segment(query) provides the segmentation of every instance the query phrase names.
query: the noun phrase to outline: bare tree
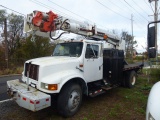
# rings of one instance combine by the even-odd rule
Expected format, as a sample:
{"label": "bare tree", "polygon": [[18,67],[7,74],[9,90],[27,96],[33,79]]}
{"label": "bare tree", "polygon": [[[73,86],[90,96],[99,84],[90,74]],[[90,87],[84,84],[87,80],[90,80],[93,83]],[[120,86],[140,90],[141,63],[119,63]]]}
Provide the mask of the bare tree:
{"label": "bare tree", "polygon": [[[132,35],[129,34],[127,31],[122,31],[121,36],[122,36],[122,38],[125,40],[125,50],[126,50],[126,55],[127,55],[127,57],[132,57],[131,50],[135,49],[135,47],[134,47],[137,44],[137,41],[136,40],[134,41],[132,39],[134,39],[134,38],[132,38]],[[132,46],[132,45],[134,45]],[[133,48],[132,48],[133,47]]]}
{"label": "bare tree", "polygon": [[14,53],[17,47],[20,47],[20,41],[23,37],[23,16],[18,15],[11,13],[13,14],[9,14],[8,17],[8,46],[9,54],[12,56]]}
{"label": "bare tree", "polygon": [[7,14],[5,10],[0,10],[0,42],[2,42],[3,38],[2,39],[4,27],[4,19],[6,18],[6,14]]}

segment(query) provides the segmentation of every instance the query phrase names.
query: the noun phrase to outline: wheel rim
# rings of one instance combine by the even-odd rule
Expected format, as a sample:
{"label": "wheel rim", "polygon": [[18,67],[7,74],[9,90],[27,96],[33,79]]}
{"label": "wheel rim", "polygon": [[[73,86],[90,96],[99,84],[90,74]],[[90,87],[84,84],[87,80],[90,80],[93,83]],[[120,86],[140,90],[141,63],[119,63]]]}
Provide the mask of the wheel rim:
{"label": "wheel rim", "polygon": [[68,102],[68,106],[70,111],[73,111],[77,109],[80,103],[80,93],[79,93],[76,91],[72,91],[72,93],[70,95]]}
{"label": "wheel rim", "polygon": [[136,77],[134,76],[133,75],[131,84],[134,85],[135,85]]}

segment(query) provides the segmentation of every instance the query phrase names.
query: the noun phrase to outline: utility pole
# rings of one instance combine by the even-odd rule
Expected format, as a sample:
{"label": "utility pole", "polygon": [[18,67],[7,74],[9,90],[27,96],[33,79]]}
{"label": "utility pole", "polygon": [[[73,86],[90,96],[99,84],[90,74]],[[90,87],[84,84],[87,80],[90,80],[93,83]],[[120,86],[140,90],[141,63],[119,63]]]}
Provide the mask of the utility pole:
{"label": "utility pole", "polygon": [[[152,2],[155,1],[154,21],[158,21],[158,11],[157,8],[158,8],[158,0],[149,0],[149,3],[150,3]],[[155,23],[155,49],[156,49],[156,62],[158,60],[158,46],[157,46],[157,23]],[[152,16],[152,15],[151,15]],[[157,62],[156,63],[157,63]]]}
{"label": "utility pole", "polygon": [[[156,62],[158,59],[158,53],[157,40],[157,23],[155,23],[155,41],[156,55]],[[158,0],[155,0],[155,10],[154,17],[154,21],[157,21],[158,19],[157,6],[158,8]]]}
{"label": "utility pole", "polygon": [[5,17],[4,22],[4,30],[5,44],[5,58],[7,66],[8,69],[8,48],[7,35],[7,19]]}
{"label": "utility pole", "polygon": [[132,34],[131,47],[131,59],[133,62],[133,15],[131,13],[131,28]]}

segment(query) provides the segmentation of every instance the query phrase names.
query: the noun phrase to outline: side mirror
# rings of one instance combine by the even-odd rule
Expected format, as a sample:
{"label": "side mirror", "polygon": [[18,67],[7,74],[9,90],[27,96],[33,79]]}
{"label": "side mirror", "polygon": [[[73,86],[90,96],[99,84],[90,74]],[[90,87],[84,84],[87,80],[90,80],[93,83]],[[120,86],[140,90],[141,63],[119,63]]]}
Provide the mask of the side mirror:
{"label": "side mirror", "polygon": [[148,48],[153,47],[155,47],[155,26],[151,27],[148,29]]}
{"label": "side mirror", "polygon": [[156,53],[155,42],[155,26],[151,26],[153,27],[148,27],[148,39],[147,37],[148,41],[148,47],[147,45],[148,49],[148,57],[151,58],[155,58],[156,57]]}

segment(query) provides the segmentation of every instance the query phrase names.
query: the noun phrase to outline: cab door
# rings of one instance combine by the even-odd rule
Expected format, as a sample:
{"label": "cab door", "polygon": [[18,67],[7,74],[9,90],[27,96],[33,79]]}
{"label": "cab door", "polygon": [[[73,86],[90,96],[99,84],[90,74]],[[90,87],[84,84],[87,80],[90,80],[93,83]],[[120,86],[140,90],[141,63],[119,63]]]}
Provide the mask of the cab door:
{"label": "cab door", "polygon": [[101,44],[94,44],[88,43],[86,46],[86,50],[84,60],[84,77],[87,82],[90,82],[102,79],[103,67],[102,51],[102,49]]}

